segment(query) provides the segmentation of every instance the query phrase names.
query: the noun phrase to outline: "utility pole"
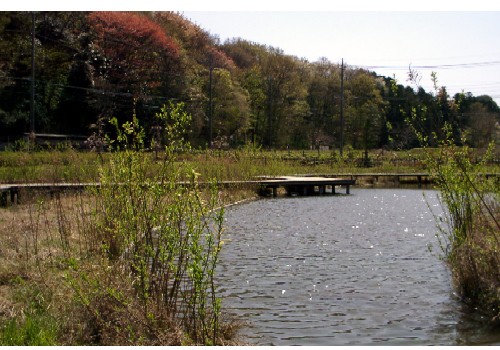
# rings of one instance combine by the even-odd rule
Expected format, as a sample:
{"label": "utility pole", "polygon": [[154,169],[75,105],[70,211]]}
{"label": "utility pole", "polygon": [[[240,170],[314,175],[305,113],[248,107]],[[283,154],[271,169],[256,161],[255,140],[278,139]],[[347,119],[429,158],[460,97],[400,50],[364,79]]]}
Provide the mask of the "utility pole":
{"label": "utility pole", "polygon": [[340,122],[341,126],[340,135],[340,156],[343,157],[344,137],[344,115],[343,110],[344,90],[344,66],[343,59],[342,57],[341,70],[341,86],[340,107]]}
{"label": "utility pole", "polygon": [[30,112],[30,138],[34,138],[35,128],[35,12],[32,12],[32,38],[31,67],[31,91]]}
{"label": "utility pole", "polygon": [[211,55],[210,59],[209,76],[209,148],[212,149],[213,147],[213,138],[212,140],[213,134],[213,111],[212,90],[212,82],[213,62],[213,58]]}

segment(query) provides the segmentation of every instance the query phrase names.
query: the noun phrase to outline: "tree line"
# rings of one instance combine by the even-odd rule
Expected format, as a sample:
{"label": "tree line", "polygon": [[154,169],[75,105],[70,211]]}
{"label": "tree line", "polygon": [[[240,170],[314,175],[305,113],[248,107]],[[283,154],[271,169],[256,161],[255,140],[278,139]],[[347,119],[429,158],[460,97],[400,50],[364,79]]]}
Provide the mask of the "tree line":
{"label": "tree line", "polygon": [[[235,147],[249,143],[267,148],[306,148],[324,146],[339,148],[341,143],[357,149],[383,148],[402,149],[421,147],[420,142],[408,126],[414,124],[429,137],[430,144],[448,124],[458,143],[462,132],[467,131],[469,145],[482,148],[495,139],[498,143],[500,109],[490,96],[475,96],[470,93],[462,93],[449,96],[444,86],[438,86],[434,75],[435,89],[429,92],[420,87],[418,73],[409,69],[410,85],[404,85],[389,77],[380,77],[374,72],[320,58],[315,62],[285,54],[281,49],[236,38],[223,42],[179,13],[169,12],[36,12],[0,12],[0,137],[13,139],[28,132],[84,135],[89,136],[103,131],[112,116],[123,122],[136,116],[152,140],[155,132],[156,114],[169,102],[181,103],[192,116],[192,124],[187,137],[192,145],[203,148],[212,144],[216,147]],[[34,90],[34,119],[30,113],[32,82]],[[32,80],[32,52],[34,52],[34,76]]]}

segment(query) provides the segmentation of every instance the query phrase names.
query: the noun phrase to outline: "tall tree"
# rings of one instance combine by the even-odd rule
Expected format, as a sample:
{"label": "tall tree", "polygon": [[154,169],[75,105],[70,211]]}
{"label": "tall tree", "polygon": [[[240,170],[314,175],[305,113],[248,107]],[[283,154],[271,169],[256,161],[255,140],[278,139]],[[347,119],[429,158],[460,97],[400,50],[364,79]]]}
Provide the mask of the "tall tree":
{"label": "tall tree", "polygon": [[363,70],[356,70],[351,72],[351,76],[346,83],[346,111],[345,115],[346,123],[346,139],[353,147],[367,151],[368,148],[375,147],[379,147],[382,133],[382,129],[385,123],[385,101],[383,101],[380,90],[377,86],[378,82],[372,75]]}
{"label": "tall tree", "polygon": [[[5,136],[11,135],[14,136],[29,131],[30,98],[31,54],[31,14],[26,12],[0,12],[0,102],[0,135]],[[39,46],[38,42],[35,43]]]}
{"label": "tall tree", "polygon": [[136,107],[140,104],[143,108],[157,97],[163,102],[171,96],[175,74],[179,67],[179,49],[177,44],[169,37],[165,33],[160,26],[145,15],[127,12],[91,12],[88,17],[93,37],[90,48],[92,65],[96,72],[95,81],[96,87],[106,92],[105,99],[110,99],[111,95],[118,98],[115,99],[116,106],[112,109],[128,115],[137,112]]}
{"label": "tall tree", "polygon": [[302,119],[307,115],[306,91],[302,73],[298,61],[290,56],[286,56],[281,50],[273,48],[269,48],[268,53],[264,58],[261,64],[262,76],[264,80],[264,84],[266,99],[264,108],[265,122],[265,129],[263,135],[263,145],[269,147],[282,147],[288,145],[293,139],[293,133],[297,131],[297,125],[303,125]]}
{"label": "tall tree", "polygon": [[454,95],[454,102],[457,106],[461,127],[467,134],[468,143],[473,147],[484,148],[493,140],[497,145],[500,144],[500,109],[493,99],[489,96],[474,96],[470,93],[463,93]]}
{"label": "tall tree", "polygon": [[479,102],[473,102],[464,114],[468,121],[468,124],[466,130],[468,134],[469,142],[472,147],[482,148],[486,148],[490,142],[494,140],[495,133],[500,119],[499,114],[488,110],[488,108],[483,104]]}
{"label": "tall tree", "polygon": [[266,121],[264,112],[266,104],[266,88],[262,70],[261,63],[268,54],[267,49],[264,45],[249,42],[240,38],[234,38],[226,41],[221,48],[232,59],[236,66],[235,74],[241,85],[247,92],[249,97],[250,110],[249,121],[250,119],[249,132],[251,133],[249,141],[255,144],[262,144]]}
{"label": "tall tree", "polygon": [[74,74],[83,48],[81,37],[85,37],[88,30],[85,12],[43,12],[35,14],[39,21],[35,35],[40,39],[40,47],[36,53],[37,69],[36,73],[37,79],[37,99],[38,103],[37,118],[39,125],[45,125],[46,131],[66,133],[76,132],[81,133],[88,131],[88,123],[82,113],[88,113],[89,118],[93,116],[92,111],[87,108],[86,95],[79,94],[77,99],[68,100],[70,91],[76,92],[88,86],[88,77]]}
{"label": "tall tree", "polygon": [[335,116],[339,115],[340,89],[340,70],[337,65],[330,62],[324,57],[317,62],[310,65],[312,76],[308,88],[307,101],[309,105],[310,113],[306,119],[310,143],[314,145],[334,145],[334,141],[339,141],[339,126]]}
{"label": "tall tree", "polygon": [[212,108],[213,110],[213,126],[214,140],[234,146],[240,142],[245,141],[246,131],[248,130],[250,121],[250,112],[249,97],[247,91],[240,86],[238,82],[234,80],[229,70],[224,69],[214,69],[212,88],[213,102]]}

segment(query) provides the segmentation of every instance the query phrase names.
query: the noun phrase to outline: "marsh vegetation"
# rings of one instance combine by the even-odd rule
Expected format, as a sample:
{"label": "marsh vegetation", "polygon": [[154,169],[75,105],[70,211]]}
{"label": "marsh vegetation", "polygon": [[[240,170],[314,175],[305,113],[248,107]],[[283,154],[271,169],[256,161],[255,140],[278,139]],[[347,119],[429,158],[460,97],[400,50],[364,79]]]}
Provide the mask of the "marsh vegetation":
{"label": "marsh vegetation", "polygon": [[[314,174],[378,172],[429,172],[436,178],[448,217],[440,217],[437,244],[444,260],[449,264],[457,291],[465,302],[483,311],[495,325],[498,321],[499,280],[498,261],[498,178],[486,178],[481,174],[498,172],[492,150],[480,152],[445,141],[437,148],[425,148],[399,152],[371,151],[367,160],[365,152],[350,149],[341,157],[332,151],[267,151],[249,146],[236,150],[191,150],[177,131],[165,127],[161,153],[145,149],[142,130],[137,120],[121,125],[116,122],[117,138],[112,143],[112,150],[104,153],[80,152],[62,147],[52,151],[26,152],[2,152],[1,182],[99,182],[102,186],[79,193],[41,194],[23,197],[20,205],[0,209],[1,240],[0,299],[1,343],[7,345],[140,345],[239,344],[238,332],[243,320],[232,318],[225,312],[215,277],[223,240],[224,204],[255,196],[252,190],[243,186],[223,191],[216,186],[219,181],[251,180],[258,175]],[[190,119],[178,106],[170,105],[158,117],[169,126],[174,120],[182,131]]]}

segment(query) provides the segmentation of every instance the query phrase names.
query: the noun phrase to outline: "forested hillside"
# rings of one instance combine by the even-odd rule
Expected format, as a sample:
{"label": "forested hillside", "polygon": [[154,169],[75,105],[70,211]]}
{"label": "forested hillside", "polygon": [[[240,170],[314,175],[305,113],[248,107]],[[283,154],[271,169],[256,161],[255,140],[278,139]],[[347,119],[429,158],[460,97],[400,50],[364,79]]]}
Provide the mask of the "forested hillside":
{"label": "forested hillside", "polygon": [[[129,120],[135,114],[150,135],[154,133],[154,116],[167,101],[183,102],[193,121],[188,137],[194,146],[207,147],[211,138],[217,146],[235,147],[249,142],[268,148],[305,148],[321,146],[339,147],[343,129],[343,143],[358,149],[381,148],[406,149],[420,146],[406,121],[414,123],[429,136],[440,133],[443,125],[449,122],[457,139],[461,131],[468,131],[470,146],[483,147],[498,137],[500,109],[490,96],[474,96],[468,93],[449,96],[445,87],[436,86],[436,90],[428,92],[418,86],[418,79],[406,86],[388,77],[378,77],[376,73],[322,59],[312,62],[288,55],[280,49],[235,38],[222,43],[206,30],[191,22],[181,14],[169,12],[36,12],[34,18],[30,12],[0,12],[0,138],[10,141],[30,131],[32,121],[36,133],[57,133],[89,136],[107,125],[106,120],[115,116],[121,121]],[[32,53],[34,51],[34,120],[31,119]]]}

